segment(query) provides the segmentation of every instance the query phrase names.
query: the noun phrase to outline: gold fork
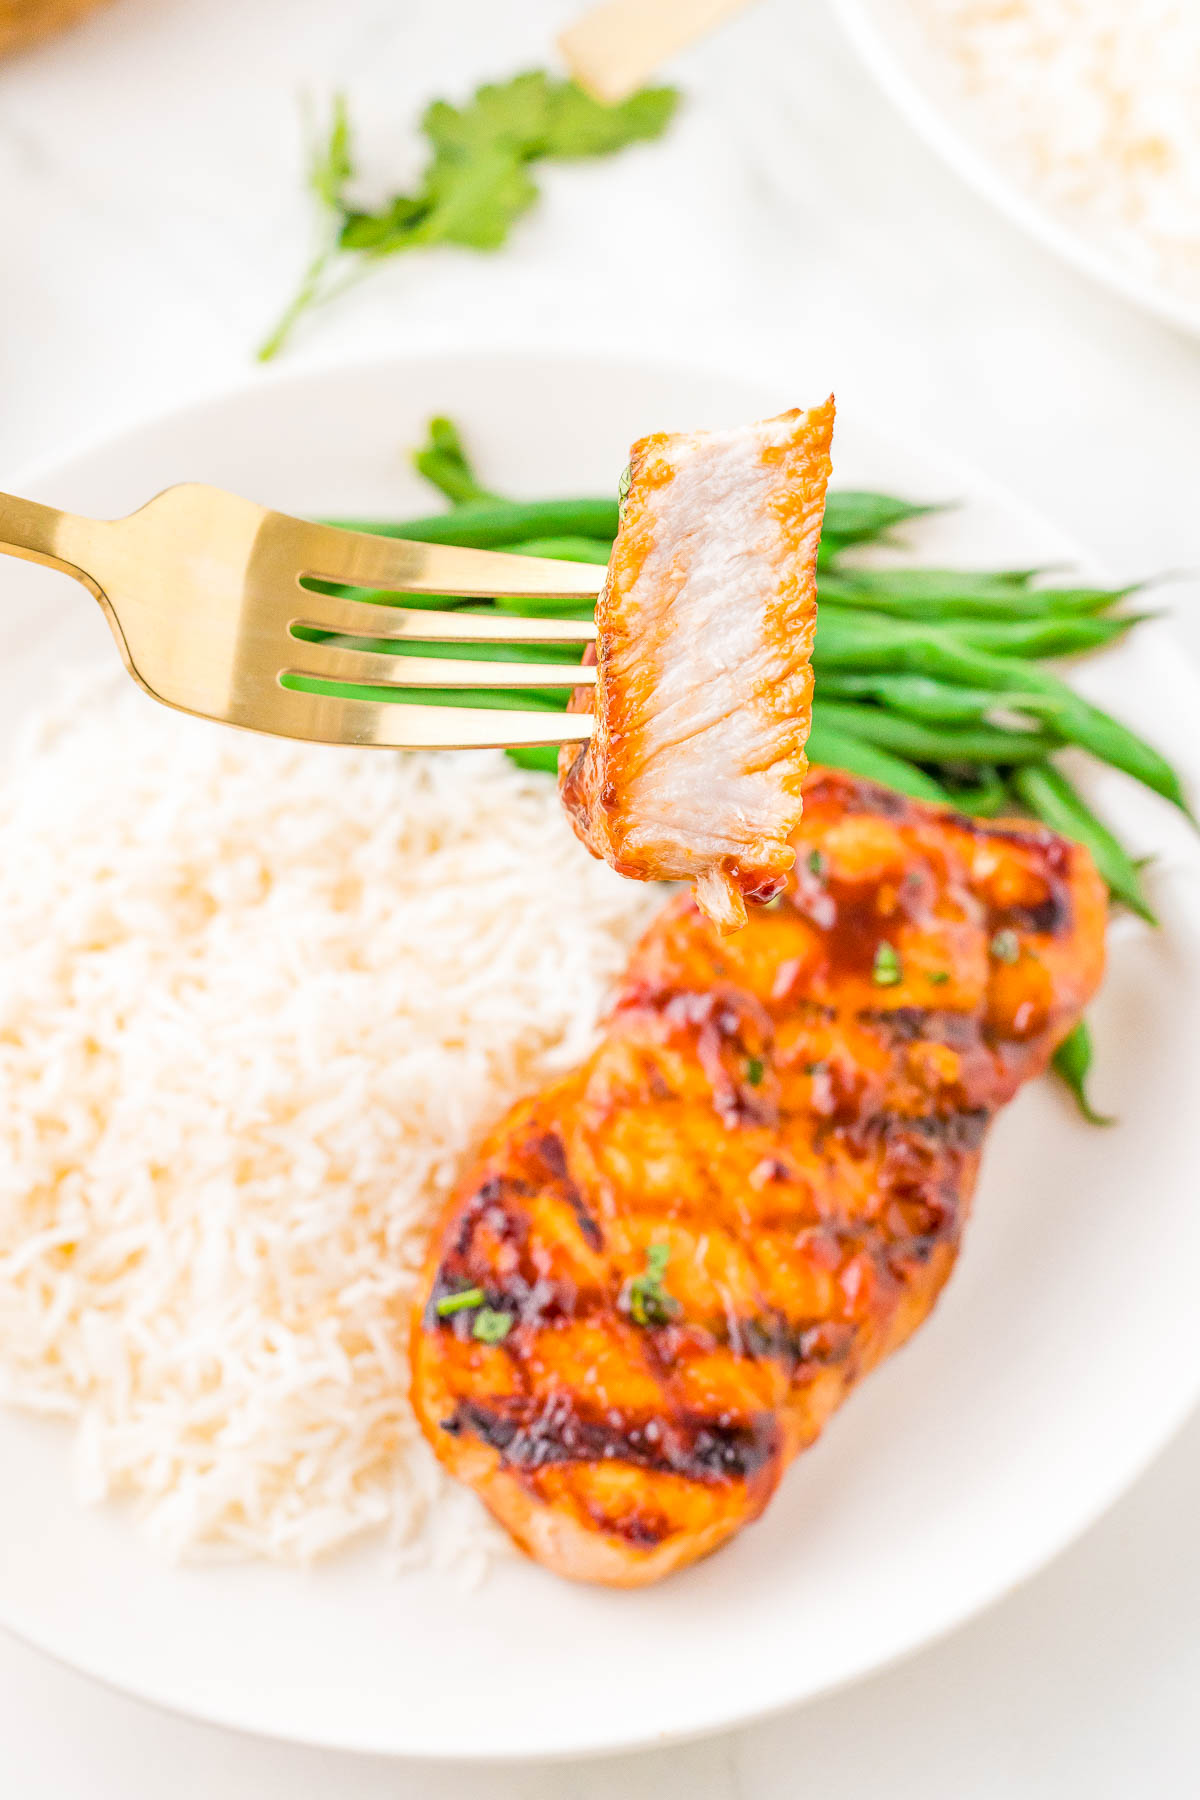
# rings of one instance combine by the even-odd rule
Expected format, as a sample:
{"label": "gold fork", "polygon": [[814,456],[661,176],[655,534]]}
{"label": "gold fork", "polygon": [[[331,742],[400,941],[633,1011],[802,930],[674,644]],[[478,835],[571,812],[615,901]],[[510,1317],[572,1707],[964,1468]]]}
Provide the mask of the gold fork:
{"label": "gold fork", "polygon": [[[186,484],[169,488],[128,518],[101,522],[0,493],[0,551],[50,566],[80,580],[101,603],[128,671],[150,696],[176,709],[261,732],[328,743],[419,748],[514,747],[585,741],[591,728],[587,715],[333,697],[283,684],[298,677],[403,689],[539,689],[594,684],[596,670],[562,663],[485,662],[403,654],[412,643],[586,645],[596,637],[589,621],[406,608],[311,590],[309,581],[429,596],[595,599],[604,571],[595,566],[369,535],[294,519],[206,485]],[[350,643],[308,642],[309,631],[351,640],[382,639],[397,647],[393,654]]]}

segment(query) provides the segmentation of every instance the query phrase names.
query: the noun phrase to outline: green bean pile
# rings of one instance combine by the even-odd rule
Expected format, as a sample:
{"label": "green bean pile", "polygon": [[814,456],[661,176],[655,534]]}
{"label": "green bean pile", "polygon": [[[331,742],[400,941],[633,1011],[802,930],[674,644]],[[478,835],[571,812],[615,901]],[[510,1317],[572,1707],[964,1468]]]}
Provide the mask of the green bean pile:
{"label": "green bean pile", "polygon": [[[863,568],[850,554],[862,546],[886,543],[894,529],[934,509],[880,493],[835,490],[828,495],[818,567],[819,612],[813,660],[816,682],[808,756],[922,799],[945,802],[979,817],[1026,812],[1089,849],[1114,899],[1155,924],[1137,864],[1084,800],[1054,758],[1072,746],[1130,776],[1189,813],[1177,775],[1160,754],[1116,719],[1084,700],[1044,663],[1112,644],[1148,615],[1119,609],[1133,588],[1046,586],[1035,569],[986,572],[925,568]],[[451,421],[436,418],[414,460],[419,471],[452,503],[449,511],[404,521],[338,520],[349,528],[390,536],[605,564],[618,527],[616,497],[514,501],[482,487]],[[563,660],[564,687],[550,690],[397,690],[293,679],[316,691],[443,704],[564,708],[571,692],[567,670],[579,653],[569,647],[478,645],[469,654],[483,661]],[[1084,1091],[1092,1050],[1082,1024],[1056,1055],[1055,1065],[1093,1122]],[[588,617],[591,609],[574,601],[505,599],[491,604],[517,613]],[[553,771],[558,756],[554,749],[518,749],[507,753],[522,766]],[[404,597],[404,605],[446,609],[489,604],[440,596]],[[438,645],[405,645],[406,653],[439,654]]]}

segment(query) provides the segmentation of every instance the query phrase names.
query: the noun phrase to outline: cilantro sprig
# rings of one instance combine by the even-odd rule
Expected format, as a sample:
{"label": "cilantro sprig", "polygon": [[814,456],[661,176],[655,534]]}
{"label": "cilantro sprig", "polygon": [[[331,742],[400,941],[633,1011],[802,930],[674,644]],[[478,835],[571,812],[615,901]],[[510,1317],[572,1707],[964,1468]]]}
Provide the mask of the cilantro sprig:
{"label": "cilantro sprig", "polygon": [[532,169],[543,160],[572,160],[611,154],[634,143],[661,136],[679,104],[677,91],[667,87],[641,89],[619,105],[604,106],[571,82],[556,80],[543,71],[530,71],[499,84],[484,85],[461,107],[441,99],[428,106],[420,125],[431,154],[415,191],[393,195],[377,211],[361,210],[348,198],[357,174],[351,127],[344,95],[334,98],[329,128],[322,138],[312,133],[307,182],[318,209],[317,244],[296,293],[258,352],[264,362],[280,353],[301,316],[339,294],[381,260],[399,253],[440,245],[456,245],[480,251],[497,251],[539,194]]}

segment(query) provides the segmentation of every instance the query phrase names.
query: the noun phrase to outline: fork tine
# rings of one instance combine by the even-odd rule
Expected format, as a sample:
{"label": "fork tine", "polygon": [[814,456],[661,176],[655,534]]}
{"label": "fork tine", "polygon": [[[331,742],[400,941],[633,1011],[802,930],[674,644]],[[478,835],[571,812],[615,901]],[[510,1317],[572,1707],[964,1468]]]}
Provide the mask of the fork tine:
{"label": "fork tine", "polygon": [[[534,747],[586,741],[591,732],[592,716],[547,709],[527,712],[495,709],[365,701],[278,688],[269,729],[283,735],[323,743],[414,749]],[[260,714],[244,722],[263,728]]]}
{"label": "fork tine", "polygon": [[302,604],[291,624],[347,636],[418,640],[425,642],[527,643],[532,642],[585,645],[596,640],[597,629],[592,621],[551,618],[530,618],[498,612],[476,613],[411,609],[326,595],[304,594]]}
{"label": "fork tine", "polygon": [[295,529],[298,575],[340,583],[424,594],[452,594],[470,597],[515,596],[596,599],[606,571],[595,565],[382,537],[288,520],[284,522]]}
{"label": "fork tine", "polygon": [[582,667],[573,663],[543,664],[399,656],[296,641],[297,661],[286,673],[337,681],[370,684],[393,683],[401,687],[486,688],[566,688],[595,685],[597,673],[595,666]]}

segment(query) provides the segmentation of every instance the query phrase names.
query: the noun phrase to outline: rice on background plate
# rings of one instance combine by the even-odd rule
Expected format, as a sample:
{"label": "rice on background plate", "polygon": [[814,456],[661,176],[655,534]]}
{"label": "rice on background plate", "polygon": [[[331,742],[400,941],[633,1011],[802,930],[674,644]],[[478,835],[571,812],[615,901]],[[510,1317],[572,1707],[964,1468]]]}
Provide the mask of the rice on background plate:
{"label": "rice on background plate", "polygon": [[29,729],[0,787],[0,1401],[76,1420],[77,1471],[84,1498],[133,1495],[145,1527],[166,1550],[310,1559],[378,1526],[412,1560],[463,1563],[501,1540],[473,1496],[448,1487],[421,1437],[407,1400],[407,1317],[430,1225],[472,1145],[514,1099],[587,1055],[609,991],[656,899],[587,856],[565,824],[551,780],[515,769],[500,753],[412,755],[300,746],[215,727],[159,708],[116,674],[84,680]]}
{"label": "rice on background plate", "polygon": [[913,0],[914,16],[992,145],[1029,193],[1051,206],[1064,224],[1081,232],[1138,276],[1192,303],[1200,301],[1200,7],[1195,0]]}

